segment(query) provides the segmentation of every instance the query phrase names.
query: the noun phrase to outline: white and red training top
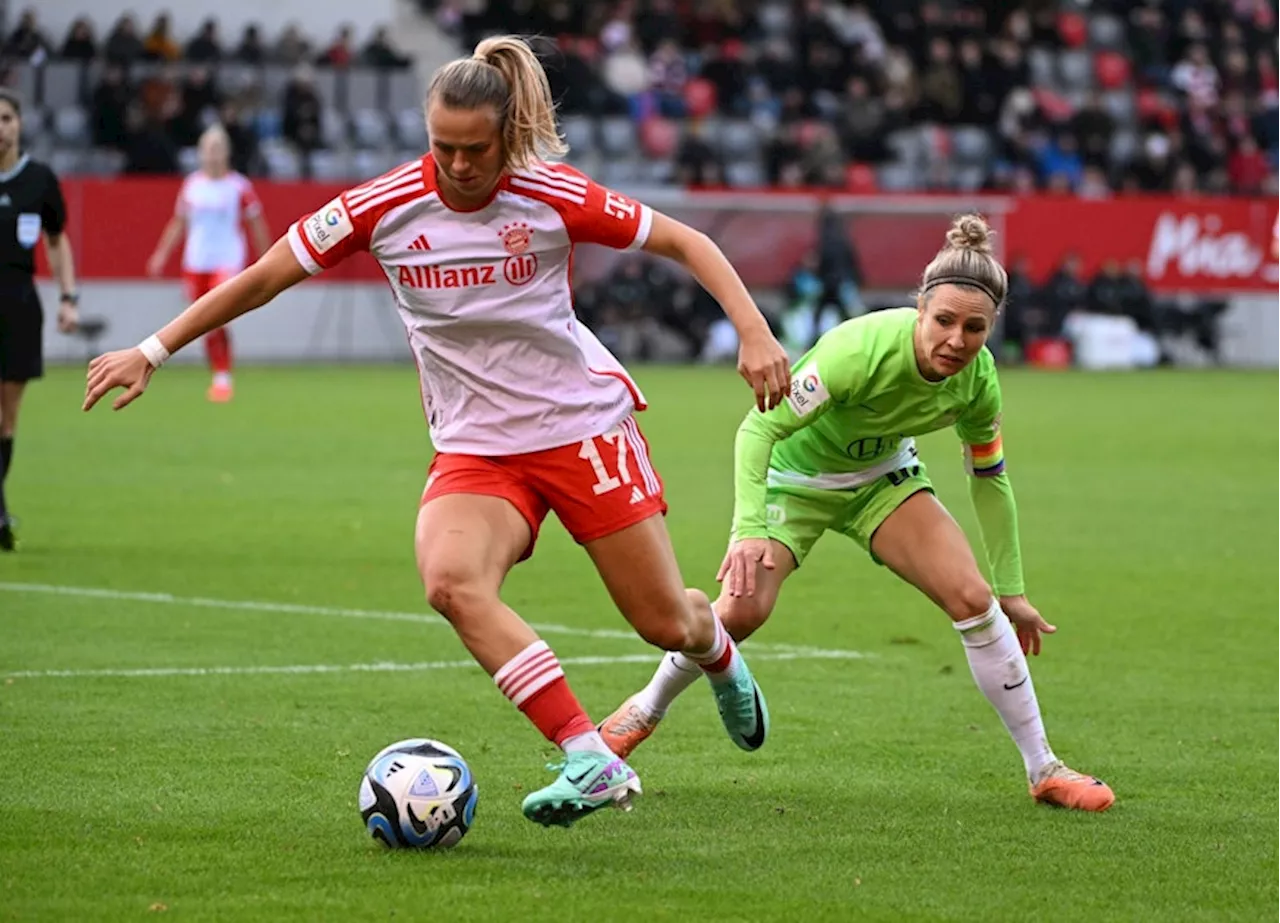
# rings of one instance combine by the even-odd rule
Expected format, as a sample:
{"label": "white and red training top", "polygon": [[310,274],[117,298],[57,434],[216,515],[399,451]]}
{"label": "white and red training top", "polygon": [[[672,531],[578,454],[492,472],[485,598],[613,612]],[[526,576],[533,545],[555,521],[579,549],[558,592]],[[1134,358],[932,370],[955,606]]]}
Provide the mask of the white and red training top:
{"label": "white and red training top", "polygon": [[570,289],[573,245],[591,241],[617,249],[639,249],[647,240],[653,219],[650,208],[601,186],[566,164],[540,164],[503,177],[489,203],[473,211],[454,211],[444,204],[436,188],[434,158],[429,154],[349,191],[289,227],[288,238],[297,259],[311,274],[333,266],[357,251],[369,251],[385,271],[419,368],[423,402],[435,447],[440,451],[487,456],[510,455],[568,445],[602,433],[645,406],[642,394],[620,363],[575,316]]}
{"label": "white and red training top", "polygon": [[186,176],[178,195],[175,211],[188,222],[182,262],[183,269],[190,272],[238,272],[245,267],[247,250],[242,221],[261,214],[261,205],[250,181],[243,175],[233,171],[216,178],[199,171]]}

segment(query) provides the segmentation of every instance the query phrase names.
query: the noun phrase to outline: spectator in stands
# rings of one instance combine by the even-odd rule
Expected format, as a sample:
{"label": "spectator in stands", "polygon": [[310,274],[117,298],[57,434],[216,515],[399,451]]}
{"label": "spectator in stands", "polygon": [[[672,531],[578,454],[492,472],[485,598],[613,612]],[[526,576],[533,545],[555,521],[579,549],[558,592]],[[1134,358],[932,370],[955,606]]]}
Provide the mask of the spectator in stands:
{"label": "spectator in stands", "polygon": [[1106,260],[1088,287],[1086,308],[1089,313],[1111,316],[1128,316],[1128,287],[1119,260],[1112,258]]}
{"label": "spectator in stands", "polygon": [[1024,332],[1031,339],[1061,337],[1064,319],[1071,313],[1085,311],[1088,307],[1088,287],[1083,275],[1081,258],[1075,253],[1068,253],[1038,296],[1040,313],[1026,313],[1022,320]]}
{"label": "spectator in stands", "polygon": [[179,172],[178,150],[166,129],[163,113],[158,111],[149,111],[141,105],[134,105],[129,108],[126,118],[126,137],[123,147],[125,156],[124,173],[132,174],[169,175]]}
{"label": "spectator in stands", "polygon": [[258,135],[251,121],[245,118],[244,112],[236,102],[224,101],[219,111],[218,121],[222,124],[231,146],[231,169],[243,175],[253,177],[266,176],[269,172],[261,150]]}
{"label": "spectator in stands", "polygon": [[338,30],[333,41],[320,55],[315,62],[319,65],[343,69],[350,66],[353,62],[355,55],[352,25],[343,25]]}
{"label": "spectator in stands", "polygon": [[188,44],[185,51],[185,56],[188,61],[203,63],[215,63],[221,60],[223,56],[223,50],[221,45],[217,20],[208,17],[202,23],[196,35]]}
{"label": "spectator in stands", "polygon": [[650,88],[653,109],[665,118],[683,118],[686,114],[684,92],[689,79],[689,72],[680,48],[673,38],[661,40],[648,62]]}
{"label": "spectator in stands", "polygon": [[249,23],[245,27],[240,40],[231,57],[235,61],[247,64],[258,65],[265,63],[268,57],[268,51],[262,41],[259,26],[255,23]]}
{"label": "spectator in stands", "polygon": [[1075,190],[1076,196],[1082,199],[1095,200],[1104,200],[1112,197],[1112,190],[1107,175],[1101,167],[1093,165],[1084,168],[1083,174],[1079,185]]}
{"label": "spectator in stands", "polygon": [[1262,193],[1263,185],[1271,169],[1252,135],[1246,134],[1230,157],[1228,171],[1232,190],[1237,193],[1249,195],[1258,195]]}
{"label": "spectator in stands", "polygon": [[1154,335],[1158,334],[1157,319],[1154,299],[1145,280],[1143,261],[1135,258],[1128,261],[1121,279],[1121,297],[1124,313],[1134,319],[1141,330]]}
{"label": "spectator in stands", "polygon": [[162,12],[155,17],[150,30],[143,41],[143,57],[148,60],[152,60],[172,62],[178,60],[182,55],[182,49],[172,35],[171,22],[169,13]]}
{"label": "spectator in stands", "polygon": [[1127,43],[1136,74],[1152,84],[1161,85],[1166,81],[1169,71],[1169,30],[1168,23],[1161,8],[1148,2],[1132,7],[1128,12]]}
{"label": "spectator in stands", "polygon": [[840,116],[840,129],[842,144],[848,158],[855,161],[874,162],[885,159],[884,132],[886,118],[884,102],[872,94],[870,85],[864,76],[856,75],[849,79]]}
{"label": "spectator in stands", "polygon": [[953,124],[963,111],[963,92],[960,74],[954,62],[953,47],[945,37],[934,37],[929,46],[929,61],[922,73],[920,84],[920,101],[919,118],[924,121]]}
{"label": "spectator in stands", "polygon": [[298,65],[311,58],[311,45],[303,35],[296,24],[290,23],[283,31],[274,49],[274,60],[278,63],[289,65]]}
{"label": "spectator in stands", "polygon": [[709,140],[706,124],[703,120],[691,120],[686,126],[676,156],[676,176],[679,183],[690,187],[721,186],[724,182],[724,167],[719,153]]}
{"label": "spectator in stands", "polygon": [[282,132],[285,139],[289,141],[301,156],[303,178],[310,178],[310,152],[322,147],[322,103],[314,85],[314,75],[309,65],[301,64],[296,68],[284,93],[282,119]]}
{"label": "spectator in stands", "polygon": [[96,57],[98,51],[93,28],[89,20],[83,16],[75,20],[69,28],[60,53],[60,57],[69,60],[89,61]]}
{"label": "spectator in stands", "polygon": [[138,35],[136,23],[132,15],[125,12],[115,23],[105,43],[104,52],[107,61],[127,67],[144,56],[145,49],[142,41]]}
{"label": "spectator in stands", "polygon": [[411,63],[409,58],[398,53],[392,46],[385,26],[379,26],[374,31],[370,39],[361,51],[360,56],[362,63],[372,67],[382,69],[398,69],[406,67]]}
{"label": "spectator in stands", "polygon": [[91,137],[96,146],[123,150],[126,142],[126,116],[133,94],[126,80],[124,70],[119,64],[107,63],[101,77],[91,96]]}
{"label": "spectator in stands", "polygon": [[1031,339],[1027,331],[1027,320],[1030,319],[1033,330],[1040,326],[1046,314],[1039,300],[1039,291],[1029,275],[1027,257],[1019,254],[1014,256],[1008,265],[1008,284],[1005,309],[1002,313],[1002,343],[1008,343],[1016,347],[1020,353],[1024,353]]}
{"label": "spectator in stands", "polygon": [[1071,118],[1070,128],[1075,137],[1077,148],[1084,163],[1088,165],[1102,167],[1110,161],[1110,149],[1115,130],[1115,121],[1104,107],[1099,92],[1091,91],[1081,106]]}
{"label": "spectator in stands", "polygon": [[[635,45],[629,39],[609,51],[603,63],[602,74],[605,84],[610,92],[628,101],[634,115],[639,115],[641,111],[640,100],[649,87],[649,74],[645,60]],[[602,40],[602,46],[608,47]]]}
{"label": "spectator in stands", "polygon": [[52,45],[39,27],[35,11],[29,8],[21,14],[18,25],[5,41],[0,53],[7,57],[12,57],[28,61],[38,56],[49,55],[52,51]]}
{"label": "spectator in stands", "polygon": [[[1188,49],[1186,56],[1175,66],[1171,75],[1171,85],[1186,95],[1187,100],[1209,107],[1216,105],[1219,97],[1220,76],[1204,45],[1200,44],[1191,44]],[[1189,9],[1188,13],[1195,13]]]}
{"label": "spectator in stands", "polygon": [[195,66],[190,68],[182,79],[179,91],[180,104],[178,110],[169,120],[168,129],[171,137],[180,148],[195,146],[206,126],[216,118],[217,110],[221,103],[221,94],[208,67]]}

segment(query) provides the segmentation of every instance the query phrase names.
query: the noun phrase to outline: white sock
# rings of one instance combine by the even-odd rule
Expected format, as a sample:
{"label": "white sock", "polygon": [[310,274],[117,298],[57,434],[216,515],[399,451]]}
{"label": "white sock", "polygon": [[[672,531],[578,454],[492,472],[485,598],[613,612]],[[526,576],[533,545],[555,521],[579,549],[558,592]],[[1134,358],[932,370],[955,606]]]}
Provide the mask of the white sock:
{"label": "white sock", "polygon": [[677,652],[668,652],[663,657],[649,684],[634,697],[633,702],[653,718],[662,718],[670,706],[679,695],[703,675],[702,669],[685,655]]}
{"label": "white sock", "polygon": [[595,752],[613,756],[612,752],[597,730],[593,730],[565,739],[562,745],[562,749],[566,754],[574,752]]}
{"label": "white sock", "polygon": [[1056,759],[1048,743],[1027,663],[1012,625],[994,598],[987,612],[975,618],[956,623],[975,682],[999,714],[1022,756],[1028,777],[1034,780],[1043,768]]}
{"label": "white sock", "polygon": [[233,381],[231,372],[226,372],[220,371],[213,374],[213,384],[218,387],[230,387]]}

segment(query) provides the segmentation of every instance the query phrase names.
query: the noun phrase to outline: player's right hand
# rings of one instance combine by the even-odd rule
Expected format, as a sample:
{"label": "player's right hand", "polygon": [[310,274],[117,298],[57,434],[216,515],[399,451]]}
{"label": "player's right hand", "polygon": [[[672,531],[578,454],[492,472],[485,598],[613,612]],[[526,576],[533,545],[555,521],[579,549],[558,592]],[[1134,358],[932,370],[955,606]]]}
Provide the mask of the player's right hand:
{"label": "player's right hand", "polygon": [[112,405],[114,410],[122,409],[142,394],[145,390],[155,369],[139,348],[133,348],[109,352],[92,359],[88,367],[86,390],[83,411],[89,411],[104,395],[117,388],[125,388],[125,393],[116,398]]}
{"label": "player's right hand", "polygon": [[158,277],[163,273],[165,264],[167,260],[161,258],[159,254],[153,254],[148,260],[146,270],[148,275],[152,277]]}
{"label": "player's right hand", "polygon": [[717,581],[726,584],[731,597],[753,596],[756,588],[757,566],[762,566],[767,570],[773,570],[775,566],[770,539],[765,538],[744,538],[731,544],[717,574]]}

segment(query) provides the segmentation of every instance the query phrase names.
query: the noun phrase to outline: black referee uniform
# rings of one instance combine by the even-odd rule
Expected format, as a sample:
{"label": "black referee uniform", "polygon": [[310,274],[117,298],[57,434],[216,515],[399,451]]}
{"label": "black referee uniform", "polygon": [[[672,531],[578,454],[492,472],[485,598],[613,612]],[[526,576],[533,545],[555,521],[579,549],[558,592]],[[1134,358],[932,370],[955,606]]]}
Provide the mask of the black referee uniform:
{"label": "black referee uniform", "polygon": [[23,382],[43,376],[42,333],[44,314],[35,286],[35,248],[43,233],[54,237],[62,234],[66,221],[66,209],[58,179],[49,167],[23,154],[13,168],[0,175],[0,381]]}

